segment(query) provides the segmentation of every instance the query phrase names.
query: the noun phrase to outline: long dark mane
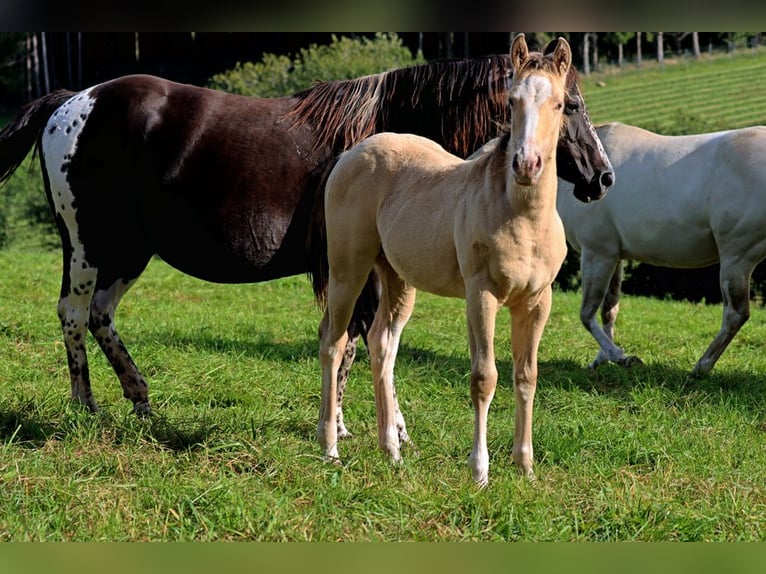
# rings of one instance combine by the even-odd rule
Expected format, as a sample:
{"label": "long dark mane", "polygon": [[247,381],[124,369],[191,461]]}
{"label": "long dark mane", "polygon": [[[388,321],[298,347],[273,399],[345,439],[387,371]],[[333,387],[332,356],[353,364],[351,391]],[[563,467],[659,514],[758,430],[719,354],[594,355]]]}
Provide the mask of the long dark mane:
{"label": "long dark mane", "polygon": [[351,80],[318,83],[311,88],[297,94],[299,101],[289,116],[295,126],[308,122],[316,131],[317,147],[328,144],[335,150],[342,152],[372,134],[383,131],[416,131],[439,142],[451,152],[464,158],[498,133],[498,127],[507,121],[507,94],[511,73],[510,58],[503,54],[474,59],[439,60],[427,64],[394,70]]}

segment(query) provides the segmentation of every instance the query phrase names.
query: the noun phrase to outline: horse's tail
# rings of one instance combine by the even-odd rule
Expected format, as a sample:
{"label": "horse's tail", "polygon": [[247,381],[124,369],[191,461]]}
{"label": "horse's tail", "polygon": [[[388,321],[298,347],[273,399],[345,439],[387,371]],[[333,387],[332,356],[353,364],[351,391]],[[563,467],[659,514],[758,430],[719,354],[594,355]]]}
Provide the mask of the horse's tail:
{"label": "horse's tail", "polygon": [[[329,163],[322,176],[316,191],[312,217],[310,222],[307,240],[308,273],[311,278],[315,299],[320,308],[325,309],[327,302],[327,294],[329,279],[329,265],[325,213],[325,188],[330,173],[337,162],[337,157]],[[360,333],[366,344],[368,331],[371,326],[380,301],[381,293],[381,286],[380,281],[375,271],[371,271],[362,292],[356,302],[349,331],[352,338]]]}
{"label": "horse's tail", "polygon": [[326,303],[329,278],[329,263],[327,249],[327,242],[325,212],[325,188],[330,173],[337,162],[338,157],[334,157],[327,165],[320,179],[316,189],[306,243],[306,253],[308,260],[307,268],[312,284],[315,300],[319,307],[324,310]]}
{"label": "horse's tail", "polygon": [[39,143],[39,138],[49,118],[55,110],[76,92],[60,89],[40,98],[24,106],[13,120],[0,131],[0,184],[4,183],[10,178],[26,157],[34,145],[36,154]]}

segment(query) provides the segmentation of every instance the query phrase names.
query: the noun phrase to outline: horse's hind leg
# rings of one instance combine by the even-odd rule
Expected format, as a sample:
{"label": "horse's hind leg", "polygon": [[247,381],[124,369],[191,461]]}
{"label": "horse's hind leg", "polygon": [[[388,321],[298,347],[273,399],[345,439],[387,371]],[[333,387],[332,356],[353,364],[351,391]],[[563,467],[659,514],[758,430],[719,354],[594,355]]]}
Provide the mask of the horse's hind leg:
{"label": "horse's hind leg", "polygon": [[351,275],[340,281],[331,268],[328,288],[327,309],[320,324],[319,332],[320,338],[320,359],[322,370],[322,384],[321,403],[317,433],[317,438],[327,459],[339,461],[338,446],[338,375],[348,339],[348,328],[354,308],[354,304],[364,284],[365,275],[355,278]]}
{"label": "horse's hind leg", "polygon": [[90,307],[89,328],[119,379],[123,390],[124,397],[132,401],[136,414],[147,415],[151,413],[148,395],[148,384],[138,369],[120,338],[114,326],[114,315],[123,296],[134,283],[144,266],[138,272],[130,275],[132,279],[103,280],[99,276],[98,287],[93,297]]}
{"label": "horse's hind leg", "polygon": [[[338,374],[338,411],[337,416],[338,438],[341,439],[352,436],[346,427],[342,410],[344,393],[350,370],[356,355],[360,335],[368,345],[367,334],[371,326],[380,303],[382,285],[378,276],[374,271],[369,276],[364,289],[355,306],[353,320],[348,329],[349,337]],[[406,428],[406,423],[399,406],[395,386],[393,390],[394,402],[394,410],[400,443],[411,445],[412,443]]]}
{"label": "horse's hind leg", "polygon": [[379,307],[368,335],[369,350],[374,384],[379,447],[388,454],[395,463],[401,460],[400,447],[400,422],[397,418],[397,414],[401,417],[396,398],[394,386],[394,367],[402,331],[411,315],[414,305],[416,290],[402,280],[382,257],[377,267],[382,283],[382,295]]}
{"label": "horse's hind leg", "polygon": [[750,316],[750,279],[754,265],[747,260],[743,261],[738,257],[739,264],[725,263],[728,258],[721,254],[720,283],[723,300],[723,316],[721,329],[693,368],[692,376],[701,376],[711,371],[722,354]]}
{"label": "horse's hind leg", "polygon": [[86,346],[86,338],[88,330],[90,304],[96,284],[97,270],[88,263],[80,251],[65,250],[61,290],[57,308],[66,350],[71,386],[71,397],[73,401],[84,404],[94,413],[98,408],[92,393]]}

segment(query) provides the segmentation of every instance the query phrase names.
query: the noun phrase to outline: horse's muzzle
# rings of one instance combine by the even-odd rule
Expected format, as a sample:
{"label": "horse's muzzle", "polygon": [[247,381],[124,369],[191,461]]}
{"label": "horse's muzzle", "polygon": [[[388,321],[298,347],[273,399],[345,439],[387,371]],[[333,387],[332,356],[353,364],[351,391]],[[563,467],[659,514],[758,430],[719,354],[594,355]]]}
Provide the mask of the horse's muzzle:
{"label": "horse's muzzle", "polygon": [[573,192],[574,196],[579,200],[585,203],[601,199],[606,195],[609,188],[613,186],[615,182],[615,176],[613,171],[603,171],[586,184],[575,184]]}

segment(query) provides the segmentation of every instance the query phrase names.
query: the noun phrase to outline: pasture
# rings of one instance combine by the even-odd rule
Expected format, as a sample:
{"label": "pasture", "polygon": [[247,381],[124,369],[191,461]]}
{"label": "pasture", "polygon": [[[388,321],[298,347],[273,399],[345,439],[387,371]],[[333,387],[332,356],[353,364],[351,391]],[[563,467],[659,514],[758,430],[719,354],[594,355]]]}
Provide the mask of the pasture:
{"label": "pasture", "polygon": [[403,337],[397,367],[397,391],[418,456],[405,448],[401,467],[392,467],[377,447],[373,393],[367,353],[362,349],[348,385],[344,410],[353,438],[343,443],[344,461],[340,467],[324,463],[315,436],[321,389],[316,330],[320,316],[307,279],[298,277],[255,285],[224,286],[195,280],[154,259],[116,316],[125,340],[148,376],[155,413],[148,421],[136,418],[106,360],[89,339],[93,387],[103,409],[97,416],[70,404],[66,359],[55,308],[59,287],[60,254],[51,252],[0,250],[0,268],[7,270],[0,287],[0,540],[208,540],[329,541],[344,540],[721,541],[766,539],[766,312],[759,307],[709,377],[693,381],[686,374],[720,323],[720,307],[625,297],[616,339],[629,351],[639,353],[648,364],[627,370],[609,364],[592,373],[584,368],[593,351],[593,342],[578,322],[579,294],[554,292],[552,315],[542,340],[534,425],[536,482],[527,482],[510,464],[513,418],[507,312],[498,314],[496,345],[500,379],[489,417],[488,444],[493,471],[490,485],[482,491],[474,486],[465,462],[471,447],[472,417],[464,302],[421,294]]}
{"label": "pasture", "polygon": [[621,70],[615,67],[604,67],[602,71],[582,78],[582,88],[591,117],[595,123],[619,121],[663,133],[680,133],[684,128],[700,132],[743,127],[753,125],[766,125],[766,49],[761,47],[757,50],[742,50],[729,55],[703,53],[699,61],[687,58],[670,58],[662,66],[649,58],[644,61],[640,69],[631,64]]}

